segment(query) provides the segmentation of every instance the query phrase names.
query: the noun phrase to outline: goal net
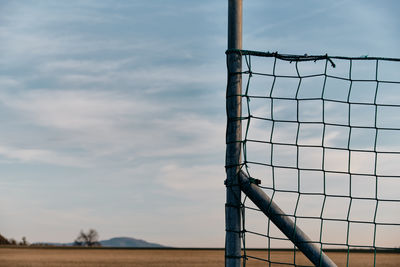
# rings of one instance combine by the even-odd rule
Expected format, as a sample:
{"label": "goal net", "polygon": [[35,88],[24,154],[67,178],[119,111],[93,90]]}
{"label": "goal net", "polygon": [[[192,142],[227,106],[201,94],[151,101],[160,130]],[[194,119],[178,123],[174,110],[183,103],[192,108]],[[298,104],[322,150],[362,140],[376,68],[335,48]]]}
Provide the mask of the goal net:
{"label": "goal net", "polygon": [[[241,174],[245,182],[263,192],[268,199],[261,204],[253,203],[242,183],[241,211],[242,215],[241,235],[243,266],[257,260],[275,266],[314,266],[298,249],[297,234],[307,236],[305,243],[310,243],[322,252],[339,251],[340,262],[347,266],[351,266],[353,255],[362,251],[372,266],[379,266],[379,252],[399,251],[400,241],[400,59],[360,57],[355,58],[343,57],[299,55],[288,55],[240,50],[228,50],[227,53],[241,54],[243,69],[242,117],[236,119],[242,120],[242,155]],[[292,228],[284,232],[275,220],[287,220]],[[276,205],[278,218],[271,218],[270,210]]]}

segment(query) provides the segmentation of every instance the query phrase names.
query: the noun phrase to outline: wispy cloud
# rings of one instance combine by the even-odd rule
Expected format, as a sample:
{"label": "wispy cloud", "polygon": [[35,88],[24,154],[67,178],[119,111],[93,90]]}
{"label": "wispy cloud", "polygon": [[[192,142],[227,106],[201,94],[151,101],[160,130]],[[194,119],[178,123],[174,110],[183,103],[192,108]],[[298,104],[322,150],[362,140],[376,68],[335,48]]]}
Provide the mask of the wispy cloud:
{"label": "wispy cloud", "polygon": [[61,165],[70,166],[80,167],[84,167],[85,163],[80,160],[77,156],[69,156],[63,155],[57,152],[43,149],[25,148],[21,148],[9,147],[0,145],[0,155],[5,158],[8,159],[9,163],[15,162],[20,163],[41,163]]}

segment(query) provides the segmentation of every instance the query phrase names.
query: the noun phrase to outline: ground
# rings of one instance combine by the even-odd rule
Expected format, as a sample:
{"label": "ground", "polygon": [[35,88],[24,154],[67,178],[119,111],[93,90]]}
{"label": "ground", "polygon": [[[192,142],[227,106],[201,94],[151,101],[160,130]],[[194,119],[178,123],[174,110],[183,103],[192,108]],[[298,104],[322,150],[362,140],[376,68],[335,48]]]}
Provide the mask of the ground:
{"label": "ground", "polygon": [[[51,248],[0,248],[0,267],[48,267],[52,266],[103,267],[123,266],[142,267],[164,267],[171,266],[178,267],[191,266],[196,267],[200,266],[217,267],[224,266],[224,250],[220,249],[103,249]],[[374,259],[373,253],[359,252],[351,252],[349,260],[349,266],[356,267],[364,267],[373,266]],[[377,255],[376,266],[387,267],[395,267],[400,266],[400,253],[382,253]],[[293,262],[293,252],[281,251],[272,251],[270,257],[271,261],[280,261]],[[345,252],[328,252],[327,254],[336,262],[338,266],[346,266],[347,257]],[[264,262],[252,260],[250,258],[246,265],[248,267],[269,266]],[[259,251],[248,251],[249,255],[266,258],[267,254],[266,251]],[[296,264],[310,264],[298,253],[296,253]],[[287,266],[282,264],[276,265],[271,266]]]}

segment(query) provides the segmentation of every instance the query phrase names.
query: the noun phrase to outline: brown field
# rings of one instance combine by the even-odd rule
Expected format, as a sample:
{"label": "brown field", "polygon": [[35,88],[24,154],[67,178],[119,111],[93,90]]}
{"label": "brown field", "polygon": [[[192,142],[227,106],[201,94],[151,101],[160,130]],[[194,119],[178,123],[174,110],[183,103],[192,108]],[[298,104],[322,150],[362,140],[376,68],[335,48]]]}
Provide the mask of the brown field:
{"label": "brown field", "polygon": [[[224,250],[198,249],[86,249],[64,248],[0,248],[0,267],[18,267],[59,266],[63,267],[70,266],[89,267],[100,266],[136,266],[145,267],[150,266],[155,267],[178,266],[176,267],[191,266],[210,266],[208,267],[224,266]],[[361,252],[351,252],[349,261],[350,266],[361,267],[373,266],[373,253]],[[395,267],[400,266],[400,253],[378,253],[376,266],[380,266]],[[281,251],[272,251],[270,257],[271,261],[277,261],[293,263],[293,252]],[[342,252],[328,252],[327,254],[336,262],[338,266],[346,266],[346,253]],[[248,259],[246,266],[250,267],[263,266],[268,266],[267,263]],[[248,255],[265,258],[267,257],[265,251],[256,250],[252,251],[248,251]],[[300,253],[296,253],[296,264],[310,264],[300,255]],[[277,265],[272,266],[286,266],[281,264]]]}

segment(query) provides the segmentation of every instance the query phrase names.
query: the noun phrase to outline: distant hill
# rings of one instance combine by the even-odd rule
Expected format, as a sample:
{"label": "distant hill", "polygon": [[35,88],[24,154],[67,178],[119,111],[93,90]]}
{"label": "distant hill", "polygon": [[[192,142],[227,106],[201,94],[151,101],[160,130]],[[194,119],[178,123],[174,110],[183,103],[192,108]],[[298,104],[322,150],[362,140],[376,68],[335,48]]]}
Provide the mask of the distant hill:
{"label": "distant hill", "polygon": [[[149,248],[166,247],[160,244],[152,243],[143,240],[127,237],[115,237],[117,238],[112,238],[107,240],[103,240],[99,243],[104,247],[109,247],[128,248]],[[55,243],[41,242],[39,243],[33,243],[33,245],[40,245],[59,246],[72,246],[75,244],[73,243]]]}
{"label": "distant hill", "polygon": [[133,238],[125,237],[115,237],[117,238],[112,238],[108,240],[99,241],[103,247],[136,247],[147,248],[160,247],[164,247],[163,245],[152,243],[142,240]]}

